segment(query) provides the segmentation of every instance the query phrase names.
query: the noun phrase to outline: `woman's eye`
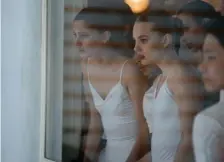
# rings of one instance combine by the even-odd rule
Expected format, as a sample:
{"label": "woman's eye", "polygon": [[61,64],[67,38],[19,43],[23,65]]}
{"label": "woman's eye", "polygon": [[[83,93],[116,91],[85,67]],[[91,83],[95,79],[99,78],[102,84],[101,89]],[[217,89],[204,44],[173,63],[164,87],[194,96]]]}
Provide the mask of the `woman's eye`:
{"label": "woman's eye", "polygon": [[207,56],[207,60],[215,60],[216,58],[216,56]]}
{"label": "woman's eye", "polygon": [[87,38],[91,35],[85,34],[80,35],[81,38]]}
{"label": "woman's eye", "polygon": [[75,40],[81,40],[89,38],[91,36],[89,34],[79,33],[80,34],[73,33],[73,36]]}
{"label": "woman's eye", "polygon": [[148,39],[144,38],[140,40],[142,43],[147,43],[148,41]]}

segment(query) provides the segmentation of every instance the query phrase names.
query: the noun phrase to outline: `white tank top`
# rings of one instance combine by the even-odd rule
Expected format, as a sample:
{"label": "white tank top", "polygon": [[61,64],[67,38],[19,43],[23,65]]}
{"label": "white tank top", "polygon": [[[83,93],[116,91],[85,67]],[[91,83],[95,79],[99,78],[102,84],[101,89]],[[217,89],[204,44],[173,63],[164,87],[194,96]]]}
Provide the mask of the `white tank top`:
{"label": "white tank top", "polygon": [[152,162],[173,162],[175,157],[176,152],[181,139],[180,122],[179,116],[178,113],[178,107],[173,98],[173,96],[169,89],[167,84],[167,80],[165,80],[158,92],[157,96],[155,96],[156,92],[155,90],[154,93],[154,99],[151,107],[150,108],[152,114],[150,119],[149,117],[149,119],[151,127],[152,137],[151,142]]}
{"label": "white tank top", "polygon": [[220,102],[208,108],[200,113],[196,116],[194,125],[193,138],[194,148],[196,159],[197,162],[223,162],[224,160],[224,108],[223,93],[221,90],[221,95]]}
{"label": "white tank top", "polygon": [[155,89],[154,86],[151,86],[145,93],[143,100],[143,110],[144,116],[146,120],[149,130],[149,133],[152,133],[152,129],[153,129],[151,124],[150,124],[152,116],[152,109],[154,98],[154,93]]}
{"label": "white tank top", "polygon": [[89,79],[88,64],[87,65],[87,72],[89,85],[93,98],[94,103],[96,108],[101,116],[102,123],[104,130],[104,137],[108,140],[116,140],[135,139],[137,135],[137,122],[135,116],[133,104],[130,98],[126,89],[122,84],[121,82],[123,71],[124,66],[128,61],[127,59],[123,64],[120,71],[120,78],[117,84],[114,85],[114,86],[107,95],[105,99],[102,98],[98,93],[91,83]]}

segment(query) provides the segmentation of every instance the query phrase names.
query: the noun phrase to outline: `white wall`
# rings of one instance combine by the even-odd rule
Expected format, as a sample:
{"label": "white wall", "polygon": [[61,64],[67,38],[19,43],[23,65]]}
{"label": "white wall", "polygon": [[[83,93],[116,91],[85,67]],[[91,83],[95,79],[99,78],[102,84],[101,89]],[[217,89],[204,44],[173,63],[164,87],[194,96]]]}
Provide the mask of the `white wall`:
{"label": "white wall", "polygon": [[39,158],[39,136],[40,88],[40,58],[41,24],[41,0],[2,0],[2,9],[1,7],[2,15],[2,162],[38,162]]}

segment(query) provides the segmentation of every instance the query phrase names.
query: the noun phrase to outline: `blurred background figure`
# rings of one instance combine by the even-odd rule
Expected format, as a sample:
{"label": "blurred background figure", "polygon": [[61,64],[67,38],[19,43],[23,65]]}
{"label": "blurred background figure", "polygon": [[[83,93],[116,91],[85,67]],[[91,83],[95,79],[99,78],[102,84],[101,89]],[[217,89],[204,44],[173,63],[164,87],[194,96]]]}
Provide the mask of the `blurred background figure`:
{"label": "blurred background figure", "polygon": [[[205,35],[205,30],[207,22],[215,16],[216,14],[214,7],[207,3],[200,0],[196,0],[186,4],[179,9],[177,13],[177,17],[182,20],[184,28],[184,33],[182,37],[181,38],[181,46],[179,51],[179,55],[182,60],[187,64],[190,64],[196,67],[199,65],[202,59],[202,46],[204,41]],[[205,92],[203,104],[204,109],[205,108],[214,104],[218,102],[219,100],[219,92],[213,93],[209,93]],[[200,76],[200,73],[197,74]]]}
{"label": "blurred background figure", "polygon": [[194,148],[197,162],[223,162],[224,160],[224,103],[223,99],[224,83],[224,72],[223,74],[224,65],[224,18],[219,16],[216,20],[214,19],[211,20],[206,30],[206,34],[203,46],[203,59],[199,66],[201,72],[205,87],[208,92],[221,92],[221,100],[216,104],[210,107],[198,115],[195,120],[194,127],[193,137],[194,141]]}

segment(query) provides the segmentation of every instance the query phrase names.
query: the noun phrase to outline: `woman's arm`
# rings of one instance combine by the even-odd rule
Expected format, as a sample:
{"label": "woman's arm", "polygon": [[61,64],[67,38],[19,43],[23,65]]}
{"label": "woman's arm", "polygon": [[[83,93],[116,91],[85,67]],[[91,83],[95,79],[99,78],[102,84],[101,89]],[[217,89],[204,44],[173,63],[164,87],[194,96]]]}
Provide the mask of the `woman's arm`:
{"label": "woman's arm", "polygon": [[97,161],[98,157],[99,154],[98,149],[100,143],[102,132],[101,118],[94,105],[93,100],[90,89],[88,85],[88,81],[86,68],[86,64],[84,63],[82,63],[82,70],[84,78],[83,83],[84,81],[84,85],[85,99],[87,103],[88,101],[89,110],[90,114],[89,112],[90,121],[88,127],[88,132],[84,142],[84,154],[85,154],[84,158],[84,162],[95,161]]}
{"label": "woman's arm", "polygon": [[193,122],[196,115],[202,108],[203,94],[202,83],[200,78],[198,78],[196,74],[192,71],[185,69],[185,67],[179,67],[176,71],[174,76],[173,77],[168,79],[168,85],[174,95],[174,98],[178,106],[179,110],[180,125],[181,133],[181,140],[178,147],[175,158],[174,162],[189,162],[193,160],[194,159],[193,148],[192,136],[193,126]]}
{"label": "woman's arm", "polygon": [[136,118],[138,123],[138,133],[135,145],[134,145],[132,150],[127,160],[127,162],[134,162],[138,160],[144,156],[148,151],[149,153],[149,132],[147,124],[144,117],[143,110],[143,98],[146,91],[148,87],[147,85],[148,81],[146,77],[144,77],[140,71],[135,63],[130,61],[125,66],[123,75],[124,74],[125,74],[123,78],[124,78],[124,84],[125,84],[127,88],[134,107],[135,109]]}

